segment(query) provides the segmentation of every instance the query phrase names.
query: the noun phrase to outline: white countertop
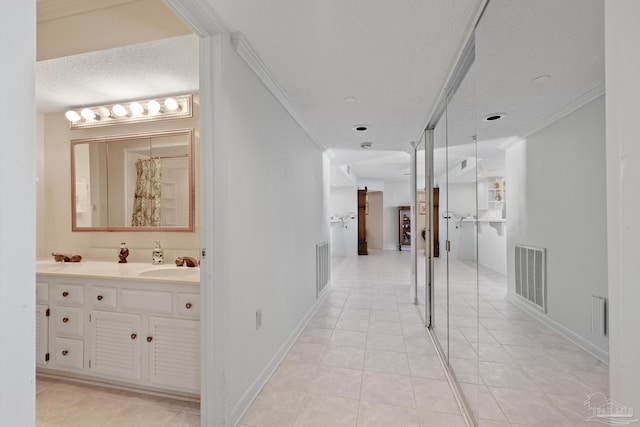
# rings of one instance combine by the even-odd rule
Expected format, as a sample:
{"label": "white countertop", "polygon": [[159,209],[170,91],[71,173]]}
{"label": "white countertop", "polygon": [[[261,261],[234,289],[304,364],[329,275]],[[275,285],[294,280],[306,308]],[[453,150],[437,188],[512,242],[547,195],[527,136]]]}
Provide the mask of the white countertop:
{"label": "white countertop", "polygon": [[56,262],[52,260],[38,260],[36,264],[36,274],[69,277],[91,277],[109,279],[172,283],[200,284],[200,267],[177,267],[173,264],[152,265],[151,263],[129,263],[121,264],[116,262],[98,261],[64,262]]}

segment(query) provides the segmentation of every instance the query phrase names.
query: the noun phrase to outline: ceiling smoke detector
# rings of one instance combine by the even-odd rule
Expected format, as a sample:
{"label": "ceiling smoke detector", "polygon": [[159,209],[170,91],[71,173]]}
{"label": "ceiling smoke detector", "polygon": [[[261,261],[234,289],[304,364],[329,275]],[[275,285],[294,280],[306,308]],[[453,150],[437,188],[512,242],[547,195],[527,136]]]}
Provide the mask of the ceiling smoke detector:
{"label": "ceiling smoke detector", "polygon": [[361,148],[364,149],[370,149],[372,146],[373,145],[372,142],[362,142],[360,145]]}

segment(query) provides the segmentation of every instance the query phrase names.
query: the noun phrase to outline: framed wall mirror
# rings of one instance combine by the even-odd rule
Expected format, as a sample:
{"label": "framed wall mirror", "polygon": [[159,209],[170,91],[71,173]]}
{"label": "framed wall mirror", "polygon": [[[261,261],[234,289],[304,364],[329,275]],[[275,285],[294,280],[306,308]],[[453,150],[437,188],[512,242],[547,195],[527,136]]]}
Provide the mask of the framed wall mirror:
{"label": "framed wall mirror", "polygon": [[71,159],[72,231],[194,231],[195,194],[193,157],[194,129],[177,130],[71,140]]}

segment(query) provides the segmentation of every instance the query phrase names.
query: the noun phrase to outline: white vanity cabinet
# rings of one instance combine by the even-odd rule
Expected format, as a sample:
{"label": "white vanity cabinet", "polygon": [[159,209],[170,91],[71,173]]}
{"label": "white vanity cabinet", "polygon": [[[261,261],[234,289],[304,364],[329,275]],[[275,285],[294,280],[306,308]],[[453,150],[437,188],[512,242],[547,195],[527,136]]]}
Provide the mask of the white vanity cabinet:
{"label": "white vanity cabinet", "polygon": [[137,381],[141,381],[141,338],[140,334],[141,324],[141,316],[132,314],[97,311],[91,311],[90,317],[91,328],[90,337],[91,346],[89,358],[89,369],[92,374],[107,377]]}
{"label": "white vanity cabinet", "polygon": [[149,380],[152,384],[161,387],[174,387],[184,390],[200,390],[200,332],[199,321],[150,317],[149,319],[148,332],[145,340],[148,345]]}
{"label": "white vanity cabinet", "polygon": [[135,280],[121,280],[86,277],[60,277],[38,274],[38,283],[45,283],[53,292],[37,306],[52,308],[48,332],[39,310],[37,314],[39,339],[48,335],[48,340],[36,345],[38,354],[50,347],[51,355],[49,363],[38,363],[38,371],[46,373],[70,376],[158,391],[189,395],[200,394],[200,306],[199,283],[178,283]]}

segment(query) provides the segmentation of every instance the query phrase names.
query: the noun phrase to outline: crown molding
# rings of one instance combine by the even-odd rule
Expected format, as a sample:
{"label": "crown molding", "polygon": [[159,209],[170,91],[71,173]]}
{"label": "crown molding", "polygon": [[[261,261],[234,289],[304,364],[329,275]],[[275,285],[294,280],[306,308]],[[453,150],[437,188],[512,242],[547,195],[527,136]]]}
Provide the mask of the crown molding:
{"label": "crown molding", "polygon": [[301,128],[321,151],[325,151],[328,148],[322,144],[312,128],[285,92],[276,79],[241,32],[235,32],[231,34],[231,40],[234,47],[239,56],[243,59],[272,94],[282,105]]}
{"label": "crown molding", "polygon": [[605,84],[603,82],[589,90],[568,104],[542,119],[521,134],[513,137],[501,144],[499,148],[504,150],[517,142],[522,140],[544,129],[559,120],[574,112],[584,106],[605,94]]}
{"label": "crown molding", "polygon": [[547,116],[523,133],[520,137],[525,138],[547,127],[584,106],[594,100],[605,94],[605,84],[603,82],[589,90],[573,101],[558,110]]}

